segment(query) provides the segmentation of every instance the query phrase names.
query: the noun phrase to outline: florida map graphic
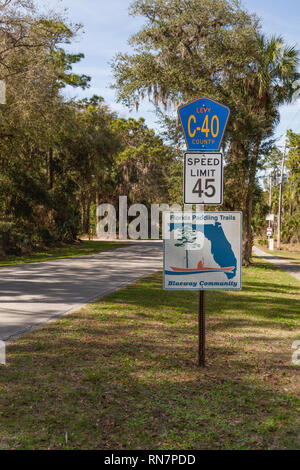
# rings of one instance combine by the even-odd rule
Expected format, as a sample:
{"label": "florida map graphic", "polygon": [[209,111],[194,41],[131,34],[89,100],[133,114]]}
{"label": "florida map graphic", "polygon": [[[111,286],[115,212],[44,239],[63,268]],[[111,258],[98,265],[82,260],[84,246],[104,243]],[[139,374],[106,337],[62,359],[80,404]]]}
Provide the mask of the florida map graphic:
{"label": "florida map graphic", "polygon": [[206,213],[169,213],[165,215],[164,222],[165,231],[164,252],[164,288],[169,289],[202,289],[241,289],[241,249],[240,245],[241,235],[241,213],[237,212],[208,212]]}

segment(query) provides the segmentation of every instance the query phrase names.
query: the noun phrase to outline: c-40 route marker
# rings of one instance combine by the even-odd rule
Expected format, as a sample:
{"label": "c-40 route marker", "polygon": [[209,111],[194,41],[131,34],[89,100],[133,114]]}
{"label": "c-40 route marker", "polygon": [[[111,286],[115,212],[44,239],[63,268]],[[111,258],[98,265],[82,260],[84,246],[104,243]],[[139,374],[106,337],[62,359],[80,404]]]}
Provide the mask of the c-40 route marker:
{"label": "c-40 route marker", "polygon": [[187,147],[188,150],[219,151],[222,143],[230,114],[230,109],[226,106],[216,101],[206,97],[204,97],[197,100],[195,100],[179,106],[178,111],[179,118],[183,129]]}
{"label": "c-40 route marker", "polygon": [[223,203],[223,159],[221,153],[210,153],[186,152],[184,159],[184,204],[195,204],[218,205]]}

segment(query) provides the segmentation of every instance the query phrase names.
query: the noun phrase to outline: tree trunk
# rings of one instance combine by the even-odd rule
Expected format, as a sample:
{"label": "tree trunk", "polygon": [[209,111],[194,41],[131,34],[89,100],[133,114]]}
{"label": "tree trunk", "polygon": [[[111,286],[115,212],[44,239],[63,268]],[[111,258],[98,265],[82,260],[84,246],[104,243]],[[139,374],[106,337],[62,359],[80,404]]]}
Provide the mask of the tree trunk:
{"label": "tree trunk", "polygon": [[236,210],[244,210],[244,205],[246,197],[245,184],[247,176],[247,169],[248,151],[245,147],[244,143],[238,140],[236,141],[232,141],[230,147],[227,164],[224,170],[224,179],[226,182],[226,189],[224,203],[223,205],[225,210],[233,211]]}
{"label": "tree trunk", "polygon": [[253,207],[253,193],[249,187],[246,202],[246,208],[244,212],[244,220],[243,243],[243,265],[249,265],[251,261],[252,248],[253,244],[253,236],[251,224]]}
{"label": "tree trunk", "polygon": [[291,178],[290,183],[290,195],[289,200],[290,198],[289,211],[289,215],[292,216],[293,214],[293,201],[292,197],[293,191],[293,183]]}
{"label": "tree trunk", "polygon": [[255,182],[259,149],[259,143],[257,143],[253,150],[252,157],[250,162],[249,175],[245,205],[244,216],[243,246],[243,265],[249,265],[251,261],[253,241],[252,223],[253,205],[253,198],[255,187]]}
{"label": "tree trunk", "polygon": [[86,201],[84,196],[82,195],[80,199],[81,199],[81,224],[82,232],[84,232],[84,228],[86,217]]}
{"label": "tree trunk", "polygon": [[99,181],[97,181],[96,198],[95,197],[96,207],[96,228],[98,224],[100,222],[100,218],[101,217],[97,216],[97,210],[100,205],[100,196],[99,185]]}
{"label": "tree trunk", "polygon": [[53,187],[54,179],[54,175],[53,158],[53,148],[50,148],[49,153],[49,189],[52,189]]}
{"label": "tree trunk", "polygon": [[87,206],[85,228],[86,233],[89,234],[90,232],[90,217],[91,201],[89,197],[87,204]]}
{"label": "tree trunk", "polygon": [[82,230],[84,234],[88,234],[90,229],[90,214],[91,202],[90,198],[84,196],[81,198],[82,212]]}

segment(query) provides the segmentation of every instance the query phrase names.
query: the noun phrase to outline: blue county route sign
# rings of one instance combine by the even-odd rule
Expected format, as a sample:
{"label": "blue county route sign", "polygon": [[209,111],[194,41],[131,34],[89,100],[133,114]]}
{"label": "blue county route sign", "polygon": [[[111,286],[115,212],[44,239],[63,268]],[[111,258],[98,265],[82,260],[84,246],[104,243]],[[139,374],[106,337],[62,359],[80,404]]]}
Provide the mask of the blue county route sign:
{"label": "blue county route sign", "polygon": [[185,104],[178,107],[178,116],[184,132],[187,148],[189,150],[216,151],[220,150],[230,114],[230,109],[226,106],[214,100],[204,97]]}
{"label": "blue county route sign", "polygon": [[240,290],[242,286],[241,264],[242,224],[242,212],[165,212],[163,216],[164,242],[164,290]]}

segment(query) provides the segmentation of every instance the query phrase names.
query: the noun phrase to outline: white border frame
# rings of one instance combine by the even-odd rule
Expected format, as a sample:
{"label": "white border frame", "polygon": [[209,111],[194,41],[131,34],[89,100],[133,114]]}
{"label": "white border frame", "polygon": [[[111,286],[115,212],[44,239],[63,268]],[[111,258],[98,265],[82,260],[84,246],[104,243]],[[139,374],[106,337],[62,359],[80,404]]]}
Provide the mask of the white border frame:
{"label": "white border frame", "polygon": [[[241,236],[240,243],[240,287],[235,288],[229,287],[228,288],[224,287],[217,287],[219,288],[212,287],[199,288],[201,287],[194,288],[188,287],[169,288],[165,286],[165,240],[163,240],[163,289],[169,291],[175,290],[178,291],[182,290],[205,291],[211,290],[212,291],[216,290],[235,291],[242,291],[242,257],[243,223],[243,213],[240,211],[207,211],[207,213],[213,214],[213,213],[230,215],[228,214],[240,214],[240,232]],[[174,211],[172,214],[183,213],[183,212]],[[166,214],[167,212],[163,213]],[[165,215],[162,216],[165,217]],[[164,219],[163,222],[164,225]]]}
{"label": "white border frame", "polygon": [[[184,153],[183,168],[183,196],[184,204],[201,205],[208,205],[212,206],[221,205],[223,204],[224,186],[224,175],[223,154],[220,152],[210,152],[210,153],[206,151],[188,151]],[[193,155],[197,155],[214,154],[212,153],[220,155],[221,163],[221,183],[220,194],[221,198],[220,202],[210,203],[212,202],[188,202],[186,199],[186,157],[191,154]]]}

